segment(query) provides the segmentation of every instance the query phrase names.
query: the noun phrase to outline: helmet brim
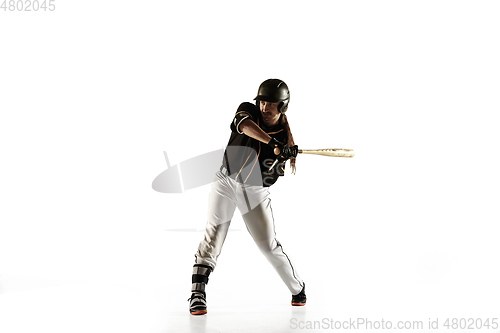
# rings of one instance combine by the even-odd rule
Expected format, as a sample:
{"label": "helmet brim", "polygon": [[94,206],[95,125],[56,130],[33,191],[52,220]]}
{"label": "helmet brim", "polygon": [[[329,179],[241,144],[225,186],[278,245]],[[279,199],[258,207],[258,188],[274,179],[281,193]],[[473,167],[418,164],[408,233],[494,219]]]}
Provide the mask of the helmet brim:
{"label": "helmet brim", "polygon": [[255,97],[254,100],[270,102],[271,103],[275,103],[282,102],[285,100],[274,98],[270,98],[272,97],[259,95]]}

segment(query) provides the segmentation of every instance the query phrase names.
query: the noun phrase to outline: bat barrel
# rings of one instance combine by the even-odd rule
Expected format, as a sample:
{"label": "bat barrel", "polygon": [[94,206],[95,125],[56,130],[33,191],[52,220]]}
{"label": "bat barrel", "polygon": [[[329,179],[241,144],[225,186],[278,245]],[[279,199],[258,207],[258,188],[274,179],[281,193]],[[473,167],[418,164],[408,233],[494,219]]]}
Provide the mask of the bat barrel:
{"label": "bat barrel", "polygon": [[337,157],[354,157],[354,150],[352,149],[335,148],[331,148],[329,149],[300,149],[299,148],[298,153],[305,154],[311,154],[324,156]]}

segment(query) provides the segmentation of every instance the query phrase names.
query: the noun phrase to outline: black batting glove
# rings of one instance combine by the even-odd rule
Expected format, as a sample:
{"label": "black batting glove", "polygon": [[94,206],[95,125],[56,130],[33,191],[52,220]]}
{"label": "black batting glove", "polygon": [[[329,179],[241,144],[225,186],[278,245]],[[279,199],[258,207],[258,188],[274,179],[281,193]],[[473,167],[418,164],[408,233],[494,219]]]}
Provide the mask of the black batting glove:
{"label": "black batting glove", "polygon": [[291,147],[285,144],[282,151],[281,150],[280,158],[284,160],[288,160],[288,159],[297,157],[298,151],[298,147],[299,146],[295,145]]}
{"label": "black batting glove", "polygon": [[289,157],[287,158],[296,158],[298,154],[298,147],[299,146],[295,145],[289,148]]}
{"label": "black batting glove", "polygon": [[274,138],[272,138],[268,144],[272,149],[277,148],[281,151],[279,152],[283,152],[284,148],[287,145]]}
{"label": "black batting glove", "polygon": [[272,138],[268,144],[270,146],[274,149],[275,148],[279,148],[280,152],[278,155],[278,159],[281,161],[285,161],[291,158],[293,158],[297,157],[298,151],[298,147],[299,146],[295,145],[291,147],[279,141],[276,138]]}

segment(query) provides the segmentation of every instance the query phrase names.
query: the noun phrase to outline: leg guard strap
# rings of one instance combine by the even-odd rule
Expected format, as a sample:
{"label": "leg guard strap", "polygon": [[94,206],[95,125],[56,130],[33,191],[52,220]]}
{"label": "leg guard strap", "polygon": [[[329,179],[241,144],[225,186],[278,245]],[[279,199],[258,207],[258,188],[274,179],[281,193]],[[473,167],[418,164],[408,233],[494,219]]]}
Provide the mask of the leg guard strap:
{"label": "leg guard strap", "polygon": [[209,278],[208,277],[207,275],[195,274],[193,274],[192,277],[192,283],[208,283]]}

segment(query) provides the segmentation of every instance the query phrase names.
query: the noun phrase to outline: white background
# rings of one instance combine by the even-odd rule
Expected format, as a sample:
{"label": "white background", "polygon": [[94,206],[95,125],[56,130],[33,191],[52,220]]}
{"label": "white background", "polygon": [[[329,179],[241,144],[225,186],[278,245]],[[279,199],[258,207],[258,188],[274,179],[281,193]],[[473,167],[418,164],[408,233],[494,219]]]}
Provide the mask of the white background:
{"label": "white background", "polygon": [[[278,238],[293,258],[308,287],[310,318],[319,320],[323,312],[314,313],[314,304],[322,304],[330,316],[415,319],[446,316],[485,318],[499,315],[499,192],[498,123],[500,76],[500,5],[495,1],[312,1],[308,3],[289,1],[107,1],[55,1],[55,12],[0,12],[0,138],[1,142],[0,285],[0,328],[1,332],[53,331],[131,331],[168,331],[173,320],[188,323],[187,301],[193,255],[203,233],[165,231],[172,229],[198,229],[204,223],[209,185],[180,194],[162,194],[152,190],[151,181],[166,168],[163,151],[167,152],[172,165],[197,155],[222,148],[228,142],[230,120],[240,102],[253,100],[259,84],[267,78],[282,78],[292,91],[288,117],[299,148],[355,148],[354,159],[298,156],[296,176],[288,174],[271,188]],[[210,292],[220,298],[221,304],[241,306],[241,292],[288,304],[289,293],[249,238],[240,216],[236,215],[218,266],[211,279]],[[126,307],[129,300],[141,300],[141,306]]]}

